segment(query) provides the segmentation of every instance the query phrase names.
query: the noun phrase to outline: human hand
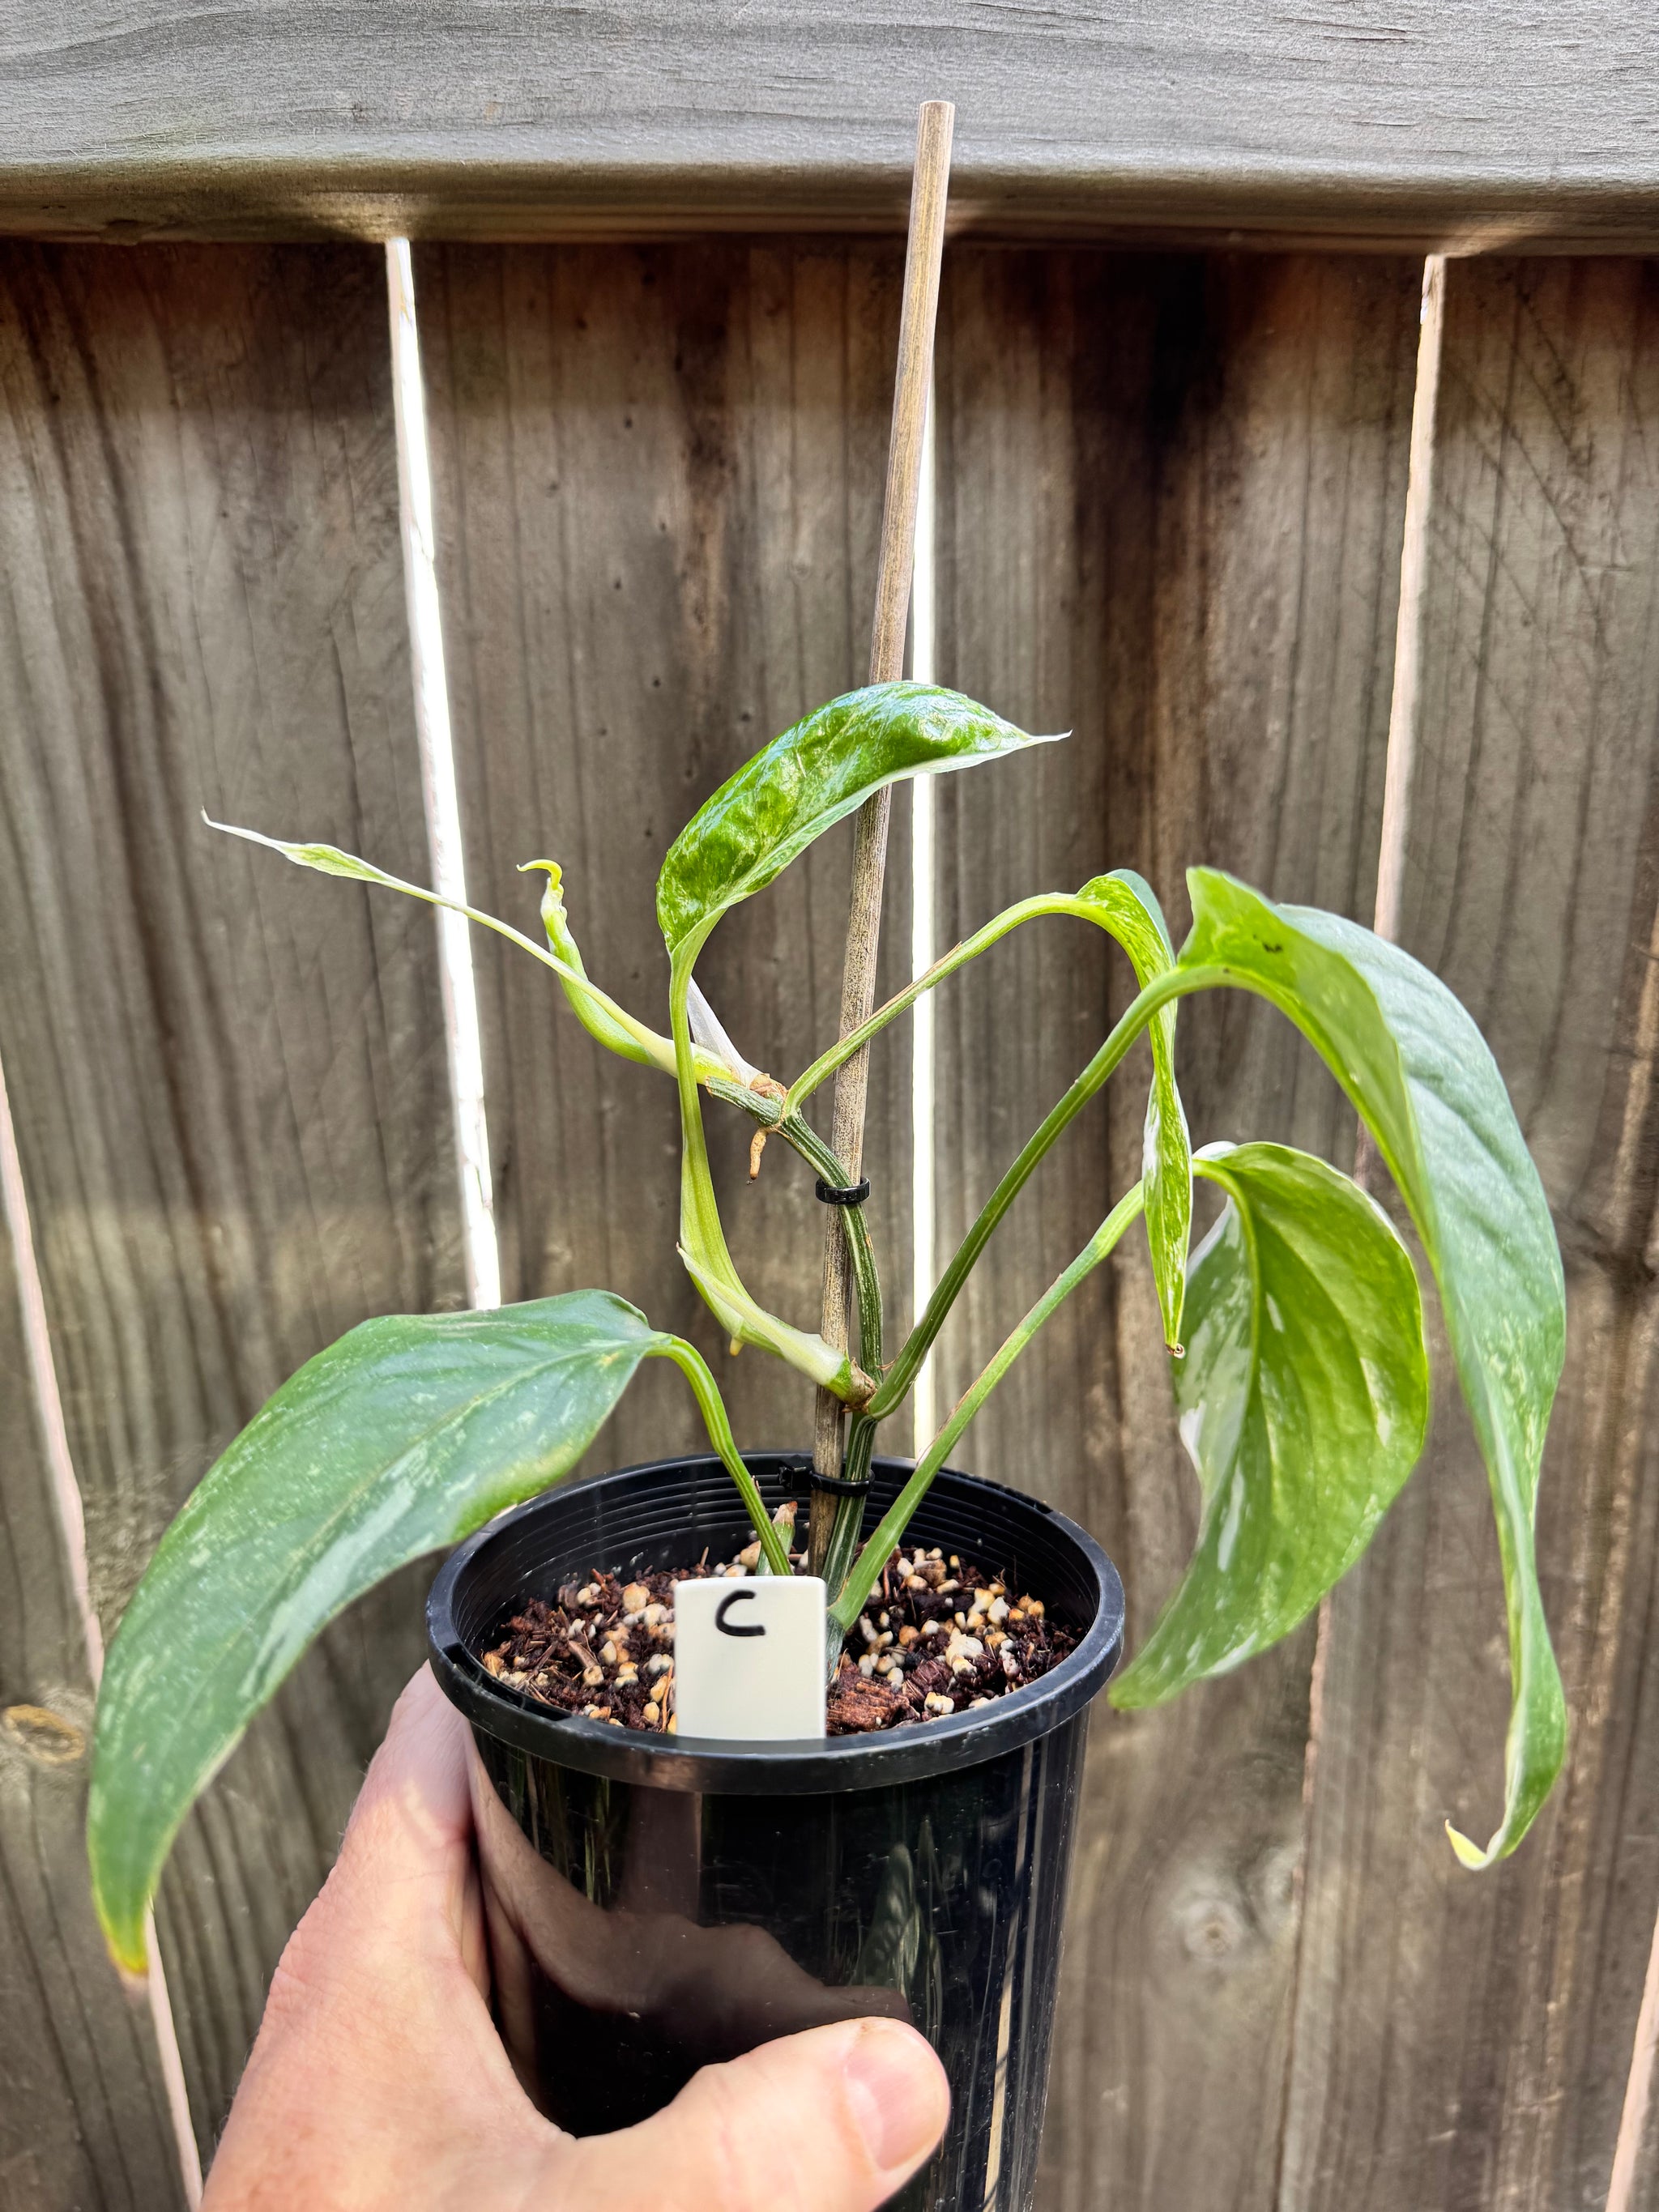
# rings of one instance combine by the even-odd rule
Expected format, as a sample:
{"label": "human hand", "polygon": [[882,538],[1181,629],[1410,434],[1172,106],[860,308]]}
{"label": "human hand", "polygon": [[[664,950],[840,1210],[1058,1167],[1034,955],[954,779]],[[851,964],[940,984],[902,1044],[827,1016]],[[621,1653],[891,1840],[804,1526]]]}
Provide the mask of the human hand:
{"label": "human hand", "polygon": [[404,1692],[354,1811],[335,1869],[285,1950],[207,2187],[203,2212],[549,2212],[611,2203],[647,2202],[655,2212],[872,2212],[906,2181],[938,2142],[949,2094],[938,2059],[920,2035],[893,2020],[853,2021],[794,2034],[700,2072],[666,2110],[612,2136],[572,2138],[540,2117],[520,2088],[488,2010],[489,1966],[471,1840],[465,1726],[424,1668]]}

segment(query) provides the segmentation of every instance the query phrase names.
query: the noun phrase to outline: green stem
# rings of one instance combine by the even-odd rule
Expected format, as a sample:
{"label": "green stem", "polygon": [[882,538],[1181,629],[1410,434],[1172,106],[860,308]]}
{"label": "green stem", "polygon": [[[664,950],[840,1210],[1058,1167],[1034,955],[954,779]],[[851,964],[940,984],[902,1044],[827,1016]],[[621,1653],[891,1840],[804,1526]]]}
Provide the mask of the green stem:
{"label": "green stem", "polygon": [[683,1206],[695,1215],[699,1243],[699,1256],[732,1267],[715,1201],[699,1099],[686,1005],[696,947],[688,957],[674,961],[671,973],[670,1014],[674,1065],[681,1114],[684,1161],[682,1184]]}
{"label": "green stem", "polygon": [[847,1402],[861,1406],[873,1391],[874,1380],[855,1366],[847,1352],[793,1327],[759,1305],[744,1286],[726,1244],[711,1175],[687,1018],[687,1003],[691,969],[700,940],[684,942],[674,955],[671,970],[670,1013],[682,1123],[681,1203],[681,1255],[701,1293],[724,1327],[741,1340],[762,1345]]}
{"label": "green stem", "polygon": [[782,1117],[798,1114],[801,1103],[919,997],[977,957],[1009,932],[1028,920],[1048,915],[1073,914],[1097,922],[1098,917],[1086,904],[1070,894],[1043,894],[1016,903],[994,918],[968,939],[949,951],[896,994],[871,1013],[866,1021],[821,1054],[791,1085],[781,1104]]}
{"label": "green stem", "polygon": [[[863,1205],[843,1208],[859,1310],[860,1366],[872,1377],[879,1377],[883,1356],[884,1309],[878,1271]],[[825,1182],[839,1188],[848,1186],[845,1169],[834,1152],[802,1117],[796,1114],[778,1123],[775,1132],[789,1143]]]}
{"label": "green stem", "polygon": [[[843,1210],[859,1310],[860,1367],[873,1378],[881,1376],[884,1317],[880,1288],[862,1203]],[[866,1502],[860,1496],[839,1495],[821,1572],[830,1592],[837,1590],[856,1551]],[[781,1122],[779,1131],[826,1182],[844,1188],[846,1171],[834,1153],[798,1113]],[[867,1482],[877,1424],[857,1413],[851,1419],[841,1472],[843,1480]]]}
{"label": "green stem", "polygon": [[942,1274],[929,1303],[866,1409],[874,1420],[886,1417],[902,1401],[988,1240],[1033,1171],[1078,1114],[1103,1085],[1155,1013],[1175,998],[1225,980],[1219,967],[1183,969],[1177,965],[1155,978],[1141,990],[1087,1066],[1048,1114],[1004,1176]]}
{"label": "green stem", "polygon": [[[858,1548],[866,1500],[862,1495],[840,1495],[822,1571],[827,1590],[833,1595],[842,1590]],[[866,1414],[852,1415],[842,1473],[846,1480],[867,1486],[878,1424]],[[839,1656],[839,1638],[832,1639],[833,1653]]]}
{"label": "green stem", "polygon": [[1119,1202],[1074,1261],[1036,1302],[967,1390],[916,1466],[915,1470],[854,1562],[841,1594],[830,1610],[844,1635],[857,1619],[887,1561],[941,1466],[970,1421],[1040,1328],[1070,1293],[1107,1257],[1128,1226],[1140,1215],[1144,1203],[1144,1187],[1138,1182]]}
{"label": "green stem", "polygon": [[769,1518],[757,1484],[736,1446],[724,1404],[714,1376],[695,1347],[684,1340],[673,1336],[646,1356],[671,1358],[689,1379],[714,1448],[732,1476],[756,1529],[768,1564],[773,1574],[786,1577],[793,1571],[781,1534]]}

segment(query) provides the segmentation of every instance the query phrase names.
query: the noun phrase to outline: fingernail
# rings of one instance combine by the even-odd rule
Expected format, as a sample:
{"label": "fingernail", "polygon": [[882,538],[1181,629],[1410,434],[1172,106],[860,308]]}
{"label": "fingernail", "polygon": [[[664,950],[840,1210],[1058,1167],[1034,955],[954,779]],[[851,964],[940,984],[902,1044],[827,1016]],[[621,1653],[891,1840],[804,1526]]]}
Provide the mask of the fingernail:
{"label": "fingernail", "polygon": [[909,2166],[930,2148],[942,2130],[948,2102],[939,2063],[915,2033],[890,2022],[872,2021],[864,2024],[844,2063],[849,2103],[875,2166],[884,2172]]}

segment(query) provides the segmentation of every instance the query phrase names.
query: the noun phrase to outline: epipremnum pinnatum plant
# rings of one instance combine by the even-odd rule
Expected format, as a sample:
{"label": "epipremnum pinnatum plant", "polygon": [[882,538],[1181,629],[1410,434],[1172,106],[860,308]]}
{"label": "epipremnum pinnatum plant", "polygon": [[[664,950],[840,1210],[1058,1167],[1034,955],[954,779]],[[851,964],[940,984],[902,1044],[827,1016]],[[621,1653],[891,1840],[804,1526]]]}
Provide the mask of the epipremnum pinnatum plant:
{"label": "epipremnum pinnatum plant", "polygon": [[[578,1019],[601,1044],[676,1083],[683,1132],[679,1256],[726,1334],[779,1357],[844,1402],[846,1476],[866,1475],[878,1425],[898,1409],[969,1275],[1024,1182],[1146,1030],[1152,1050],[1142,1176],[1013,1331],[947,1418],[890,1510],[860,1547],[862,1498],[843,1498],[823,1565],[837,1632],[854,1622],[890,1548],[975,1412],[1048,1317],[1141,1217],[1172,1365],[1178,1422],[1203,1492],[1200,1532],[1187,1572],[1110,1694],[1120,1707],[1150,1707],[1263,1650],[1297,1625],[1358,1558],[1421,1454],[1430,1400],[1420,1296],[1412,1259],[1388,1216],[1361,1188],[1322,1161],[1274,1143],[1189,1145],[1173,1057],[1177,1000],[1225,986],[1264,996],[1304,1033],[1357,1109],[1399,1189],[1437,1284],[1454,1360],[1488,1468],[1506,1591],[1514,1693],[1503,1819],[1485,1850],[1452,1831],[1459,1859],[1480,1868],[1516,1847],[1563,1761],[1565,1710],[1540,1599],[1534,1551],[1535,1489],[1565,1337],[1563,1274],[1546,1200],[1491,1053],[1455,997],[1408,955],[1344,919],[1270,902],[1220,872],[1191,870],[1192,932],[1177,954],[1150,887],[1127,870],[1024,900],[994,918],[786,1086],[744,1062],[696,987],[695,964],[715,926],[877,789],[900,778],[968,768],[1042,743],[954,692],[903,682],[855,691],[818,709],[763,748],[699,811],[667,853],[656,896],[670,964],[666,1033],[627,1012],[587,976],[563,906],[559,868],[542,860],[544,944],[464,908],[553,970]],[[143,1962],[145,1914],[172,1838],[190,1805],[320,1628],[381,1577],[555,1483],[575,1464],[646,1358],[680,1367],[777,1574],[791,1564],[733,1440],[715,1379],[697,1351],[609,1291],[590,1289],[489,1311],[369,1320],[309,1361],[279,1390],[208,1474],[168,1531],[112,1642],[100,1705],[88,1827],[96,1900],[112,1950],[131,1968]],[[922,994],[1037,916],[1063,916],[1103,929],[1128,955],[1139,994],[993,1190],[905,1342],[887,1355],[878,1271],[861,1206],[847,1206],[856,1357],[765,1309],[748,1290],[727,1243],[704,1143],[704,1094],[792,1147],[817,1176],[843,1190],[848,1178],[803,1110],[821,1084]],[[303,866],[442,902],[329,846],[281,842],[240,830]],[[1212,1183],[1222,1204],[1215,1227],[1189,1257],[1194,1177]]]}

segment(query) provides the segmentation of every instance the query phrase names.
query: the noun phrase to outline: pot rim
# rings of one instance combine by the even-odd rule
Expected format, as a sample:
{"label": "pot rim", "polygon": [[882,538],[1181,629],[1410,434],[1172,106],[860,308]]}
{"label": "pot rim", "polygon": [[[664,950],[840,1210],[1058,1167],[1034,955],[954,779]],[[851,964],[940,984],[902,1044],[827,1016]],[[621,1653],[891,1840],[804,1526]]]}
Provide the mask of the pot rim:
{"label": "pot rim", "polygon": [[[1002,1514],[1011,1506],[1073,1551],[1096,1585],[1095,1613],[1076,1650],[1039,1680],[971,1711],[882,1734],[758,1742],[651,1735],[556,1711],[501,1683],[467,1648],[456,1616],[461,1580],[481,1553],[510,1538],[528,1520],[666,1473],[716,1470],[722,1482],[730,1480],[714,1455],[692,1453],[644,1462],[545,1493],[500,1516],[462,1542],[441,1566],[428,1598],[427,1621],[431,1664],[446,1693],[477,1729],[548,1763],[640,1785],[714,1795],[828,1794],[908,1782],[997,1757],[1052,1732],[1083,1710],[1103,1686],[1121,1654],[1125,1599],[1117,1571],[1093,1537],[1055,1509],[1000,1483],[941,1468],[921,1510],[959,1506],[969,1528],[975,1499],[994,1498]],[[803,1454],[755,1451],[744,1455],[764,1491],[799,1474]],[[915,1462],[881,1455],[872,1465],[872,1488],[896,1488]],[[733,1490],[734,1519],[746,1518]],[[951,1539],[958,1546],[975,1541],[965,1534]]]}

